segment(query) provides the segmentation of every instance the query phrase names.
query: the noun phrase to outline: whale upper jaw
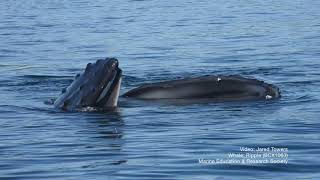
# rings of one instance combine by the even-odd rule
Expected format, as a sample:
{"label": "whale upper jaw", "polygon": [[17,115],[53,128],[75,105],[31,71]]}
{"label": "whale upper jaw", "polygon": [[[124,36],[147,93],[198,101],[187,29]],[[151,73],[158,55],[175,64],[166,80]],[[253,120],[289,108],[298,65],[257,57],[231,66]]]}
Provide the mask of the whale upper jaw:
{"label": "whale upper jaw", "polygon": [[82,108],[89,107],[104,108],[108,108],[117,106],[117,103],[119,94],[122,72],[122,70],[118,67],[119,65],[118,60],[114,58],[107,58],[98,60],[94,63],[88,63],[85,70],[83,73],[76,75],[74,80],[60,95],[54,103],[54,106],[57,108],[69,111],[77,110]]}

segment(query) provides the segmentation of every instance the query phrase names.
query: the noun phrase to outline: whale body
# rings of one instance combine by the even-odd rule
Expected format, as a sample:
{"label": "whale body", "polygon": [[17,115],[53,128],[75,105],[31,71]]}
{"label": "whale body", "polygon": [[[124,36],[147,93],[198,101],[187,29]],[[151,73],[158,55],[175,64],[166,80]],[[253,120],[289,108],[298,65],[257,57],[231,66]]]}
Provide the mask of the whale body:
{"label": "whale body", "polygon": [[276,99],[280,97],[280,92],[279,88],[275,86],[256,79],[252,79],[243,77],[238,75],[220,76],[215,76],[211,75],[209,76],[205,76],[192,78],[188,78],[177,80],[166,81],[155,83],[146,84],[131,90],[124,94],[123,97],[134,98],[144,100],[159,100],[182,99],[190,100],[195,99],[203,99],[215,101],[228,101],[251,100],[263,100]]}
{"label": "whale body", "polygon": [[[172,80],[142,85],[127,92],[121,96],[128,100],[131,98],[142,100],[160,100],[168,102],[172,101],[195,102],[212,102],[262,100],[279,99],[281,95],[279,88],[276,86],[256,79],[248,78],[237,75],[230,75],[226,76],[222,75],[217,76],[211,75],[198,77],[187,78],[176,80]],[[63,90],[59,97],[54,102],[54,107],[58,109],[69,111],[80,110],[84,108],[90,107],[106,109],[118,106],[118,101],[121,83],[122,71],[119,67],[119,61],[114,58],[98,59],[96,62],[87,64],[84,72],[76,75],[75,79],[67,88]]]}

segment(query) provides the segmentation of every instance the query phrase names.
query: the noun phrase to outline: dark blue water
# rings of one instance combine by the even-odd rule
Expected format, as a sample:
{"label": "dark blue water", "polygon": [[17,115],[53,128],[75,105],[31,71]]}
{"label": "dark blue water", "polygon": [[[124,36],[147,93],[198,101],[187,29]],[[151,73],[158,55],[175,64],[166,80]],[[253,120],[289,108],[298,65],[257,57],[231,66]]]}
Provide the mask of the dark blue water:
{"label": "dark blue water", "polygon": [[[229,1],[184,1],[172,0],[158,1],[152,0],[102,1],[33,0],[27,1],[8,0],[0,2],[0,169],[0,179],[186,179],[320,179],[320,122],[319,102],[320,84],[320,2],[308,0],[258,1],[233,0]],[[278,85],[282,91],[282,98],[278,101],[179,105],[121,101],[117,112],[109,113],[76,112],[72,113],[60,112],[42,102],[58,96],[62,88],[67,86],[72,80],[75,74],[81,72],[87,63],[103,57],[117,57],[124,72],[124,78],[121,90],[122,93],[142,83],[209,74],[238,74],[248,77],[254,77]],[[227,153],[240,152],[239,147],[282,147],[288,149],[288,164],[200,164],[198,159],[208,159],[225,158]]]}

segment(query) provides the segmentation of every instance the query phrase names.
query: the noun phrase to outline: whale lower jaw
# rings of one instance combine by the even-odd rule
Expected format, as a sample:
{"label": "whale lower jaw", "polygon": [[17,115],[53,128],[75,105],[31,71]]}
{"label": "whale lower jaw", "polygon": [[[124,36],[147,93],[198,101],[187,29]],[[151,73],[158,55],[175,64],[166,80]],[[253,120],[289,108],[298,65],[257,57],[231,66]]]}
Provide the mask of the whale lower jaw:
{"label": "whale lower jaw", "polygon": [[119,96],[120,92],[120,88],[122,80],[122,78],[120,78],[117,83],[114,89],[109,98],[107,103],[106,103],[105,107],[117,107],[118,103]]}

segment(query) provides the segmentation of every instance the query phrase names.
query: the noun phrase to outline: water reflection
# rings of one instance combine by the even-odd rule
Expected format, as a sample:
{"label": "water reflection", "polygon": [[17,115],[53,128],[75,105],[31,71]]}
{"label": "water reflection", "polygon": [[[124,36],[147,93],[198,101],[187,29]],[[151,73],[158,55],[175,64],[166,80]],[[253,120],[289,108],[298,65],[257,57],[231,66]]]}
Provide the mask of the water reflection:
{"label": "water reflection", "polygon": [[82,131],[84,135],[88,135],[88,140],[87,138],[88,144],[87,149],[92,149],[92,151],[97,152],[97,156],[101,160],[102,166],[106,167],[109,165],[119,165],[127,162],[126,154],[123,151],[124,142],[123,138],[124,134],[123,129],[125,124],[122,118],[121,113],[118,109],[114,111],[104,112],[97,112],[85,113],[85,123]]}

